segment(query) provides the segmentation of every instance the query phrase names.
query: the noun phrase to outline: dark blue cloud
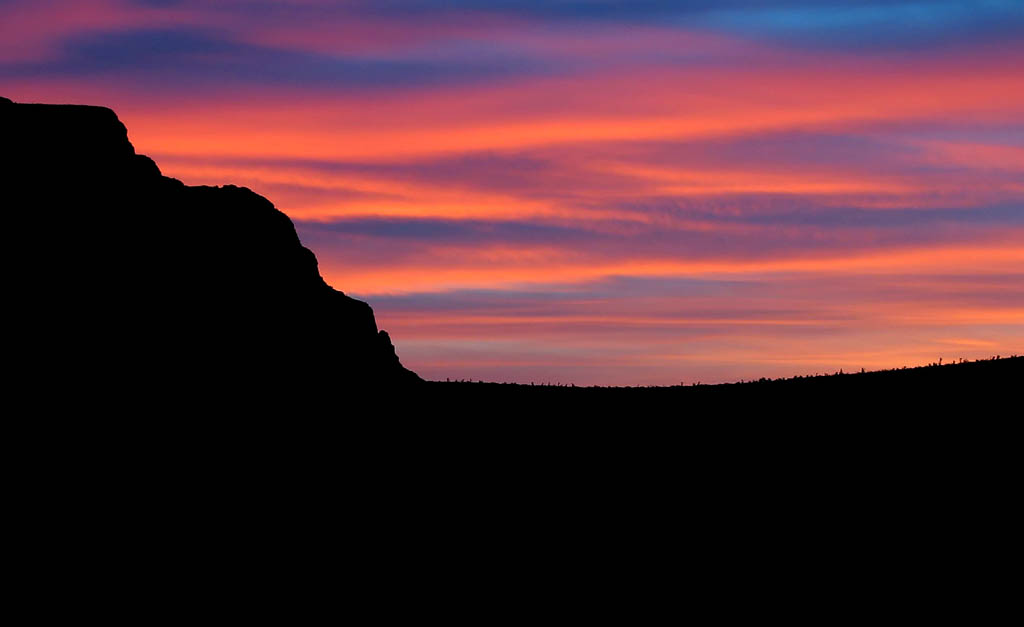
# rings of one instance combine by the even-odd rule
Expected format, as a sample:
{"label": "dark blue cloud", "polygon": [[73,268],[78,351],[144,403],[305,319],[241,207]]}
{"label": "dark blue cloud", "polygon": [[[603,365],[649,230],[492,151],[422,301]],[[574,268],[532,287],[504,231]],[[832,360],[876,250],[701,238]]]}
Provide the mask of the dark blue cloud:
{"label": "dark blue cloud", "polygon": [[544,224],[534,222],[514,221],[465,220],[386,218],[364,218],[322,223],[304,223],[302,228],[354,235],[396,239],[423,239],[441,242],[477,242],[494,241],[526,243],[578,241],[593,237],[586,231],[576,227]]}
{"label": "dark blue cloud", "polygon": [[[608,24],[642,22],[683,29],[711,30],[790,45],[878,52],[1021,39],[1024,34],[1024,2],[1017,0],[854,1],[850,0],[739,0],[672,2],[649,0],[589,2],[568,1],[454,0],[447,1],[403,0],[348,3],[316,2],[298,4],[258,1],[213,4],[190,1],[135,0],[147,5],[172,7],[189,3],[191,15],[209,14],[211,23],[237,22],[240,28],[280,22],[300,31],[306,23],[319,29],[362,14],[403,23],[420,23],[428,30],[435,21],[476,12],[562,25],[596,21]],[[183,86],[240,82],[356,88],[460,83],[495,80],[511,76],[557,74],[621,63],[694,64],[735,63],[736,59],[717,59],[712,55],[690,55],[668,50],[653,50],[631,59],[608,58],[595,51],[591,59],[566,59],[518,48],[507,40],[501,44],[458,33],[444,35],[432,43],[387,56],[335,56],[245,43],[213,29],[181,28],[79,33],[60,43],[58,56],[48,60],[0,64],[0,77],[49,76],[88,76],[116,72],[153,85],[175,80]],[[4,8],[21,3],[2,0]]]}
{"label": "dark blue cloud", "polygon": [[915,208],[875,210],[852,207],[846,208],[830,208],[826,210],[800,210],[768,215],[753,215],[741,218],[731,217],[727,220],[753,224],[784,226],[810,226],[814,227],[884,229],[919,228],[927,227],[940,228],[948,227],[965,228],[997,225],[1024,226],[1024,205],[1006,205],[974,208],[924,209]]}
{"label": "dark blue cloud", "polygon": [[911,0],[892,2],[776,2],[757,7],[737,7],[723,6],[694,18],[690,23],[713,29],[736,33],[756,39],[767,39],[800,46],[849,49],[859,52],[888,51],[965,44],[982,44],[1000,40],[1019,39],[1024,32],[1024,4],[1018,0],[935,0],[927,2]]}
{"label": "dark blue cloud", "polygon": [[470,11],[499,13],[542,18],[581,19],[632,19],[674,14],[683,11],[713,7],[715,3],[710,1],[632,0],[627,1],[613,0],[462,0],[374,0],[357,4],[361,12],[383,15],[410,14],[432,14]]}
{"label": "dark blue cloud", "polygon": [[[699,210],[676,208],[657,211],[661,216],[678,218],[683,226],[673,227],[671,219],[644,224],[617,220],[591,222],[584,220],[563,223],[511,220],[456,220],[425,218],[353,218],[324,223],[297,221],[297,227],[304,241],[326,242],[378,240],[386,250],[424,250],[431,245],[478,246],[505,244],[532,246],[556,246],[565,250],[592,251],[614,256],[656,255],[725,254],[740,258],[796,250],[828,250],[857,242],[875,245],[962,241],[973,232],[988,232],[1003,225],[1017,227],[1024,225],[1024,206],[1013,204],[980,208],[867,210],[858,208],[802,208],[762,214],[716,215]],[[759,228],[744,232],[729,230],[692,230],[685,225],[691,220]]]}
{"label": "dark blue cloud", "polygon": [[278,49],[235,41],[215,31],[190,28],[117,31],[78,35],[64,42],[58,58],[47,61],[0,64],[0,76],[90,76],[115,73],[119,76],[157,83],[175,79],[177,87],[211,83],[244,82],[345,88],[395,87],[479,81],[522,73],[541,74],[553,68],[541,60],[487,52],[456,58],[381,58],[327,55]]}
{"label": "dark blue cloud", "polygon": [[755,289],[759,283],[753,281],[663,277],[613,276],[594,281],[568,284],[560,283],[549,283],[540,288],[528,289],[463,289],[441,292],[426,292],[403,294],[382,294],[373,296],[374,304],[384,307],[390,312],[414,311],[419,312],[475,312],[498,311],[523,315],[533,313],[550,312],[550,306],[598,301],[665,296],[705,297],[728,294],[738,289]]}
{"label": "dark blue cloud", "polygon": [[392,18],[410,17],[436,19],[473,12],[506,15],[539,21],[576,22],[643,22],[718,30],[803,46],[851,48],[862,51],[925,47],[1020,37],[1024,24],[1024,3],[1017,0],[611,0],[369,0],[339,7],[330,3],[307,5],[306,11],[339,11]]}

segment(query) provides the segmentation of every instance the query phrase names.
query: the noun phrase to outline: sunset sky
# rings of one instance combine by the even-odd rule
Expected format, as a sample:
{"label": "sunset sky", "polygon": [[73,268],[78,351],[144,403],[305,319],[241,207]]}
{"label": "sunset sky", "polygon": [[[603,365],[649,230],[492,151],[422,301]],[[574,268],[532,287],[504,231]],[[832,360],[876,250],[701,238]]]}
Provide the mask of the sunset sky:
{"label": "sunset sky", "polygon": [[695,1],[423,0],[0,0],[0,95],[18,102],[83,103],[114,108],[138,152],[153,157],[164,173],[190,184],[237,184],[254,189],[290,216],[331,286],[372,304],[380,327],[389,331],[404,364],[425,378],[619,385],[704,383],[1024,353],[1024,0],[699,0]]}

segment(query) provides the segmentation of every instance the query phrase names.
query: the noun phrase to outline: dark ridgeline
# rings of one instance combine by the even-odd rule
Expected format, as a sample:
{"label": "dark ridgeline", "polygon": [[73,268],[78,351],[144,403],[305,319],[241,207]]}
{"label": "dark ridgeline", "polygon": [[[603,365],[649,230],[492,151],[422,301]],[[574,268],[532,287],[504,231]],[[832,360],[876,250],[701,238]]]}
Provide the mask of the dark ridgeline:
{"label": "dark ridgeline", "polygon": [[359,394],[416,386],[413,394],[378,395],[390,409],[429,403],[454,414],[479,416],[626,415],[672,406],[665,414],[762,416],[767,407],[789,414],[818,415],[848,411],[913,411],[999,399],[1020,384],[1023,358],[909,370],[714,386],[651,388],[591,388],[425,382],[401,365],[387,334],[378,330],[370,306],[331,288],[321,279],[314,254],[301,245],[290,219],[263,197],[239,187],[190,187],[162,175],[152,159],[136,154],[113,110],[93,106],[18,104],[0,98],[0,123],[5,161],[3,188],[8,220],[8,255],[15,291],[32,296],[14,299],[12,340],[24,379],[38,381],[54,377],[65,383],[43,401],[97,398],[112,402],[173,402],[210,396],[229,403],[282,400],[323,406]]}
{"label": "dark ridgeline", "polygon": [[162,175],[153,160],[135,153],[123,124],[110,109],[89,106],[17,104],[5,99],[0,100],[0,128],[5,156],[4,202],[17,227],[8,231],[8,239],[24,247],[15,275],[32,297],[18,313],[20,324],[32,337],[23,337],[26,359],[44,373],[56,373],[81,384],[82,393],[116,397],[158,393],[171,395],[216,390],[260,396],[298,387],[313,395],[343,394],[347,389],[385,388],[420,383],[419,377],[402,366],[386,332],[378,331],[371,307],[329,287],[320,276],[315,255],[301,245],[291,220],[266,199],[243,187],[191,187]]}
{"label": "dark ridgeline", "polygon": [[[462,568],[493,590],[492,569],[507,570],[519,585],[554,563],[563,589],[565,565],[577,564],[617,583],[623,573],[651,573],[664,585],[666,564],[680,563],[727,597],[717,608],[740,600],[729,578],[741,569],[760,581],[786,580],[790,603],[794,586],[779,565],[805,571],[835,587],[820,565],[832,562],[873,583],[893,553],[908,563],[950,564],[949,538],[971,537],[971,551],[992,555],[1006,546],[997,533],[1017,520],[1002,508],[1012,507],[1018,438],[1010,430],[1024,359],[739,385],[662,388],[582,388],[422,382],[401,365],[368,306],[324,285],[312,253],[301,246],[291,223],[266,200],[244,188],[189,187],[161,175],[153,161],[135,153],[113,111],[97,107],[22,105],[0,100],[8,272],[8,397],[31,401],[24,410],[9,401],[8,441],[15,450],[14,511],[46,540],[18,533],[47,577],[55,569],[77,589],[94,580],[132,594],[135,583],[153,593],[156,572],[219,590],[255,575],[278,589],[281,580],[332,582],[322,571],[337,555],[377,609],[394,604],[395,574],[430,593],[432,581],[463,585],[444,570]],[[428,601],[455,604],[448,588]],[[122,583],[104,569],[127,573]]]}
{"label": "dark ridgeline", "polygon": [[627,415],[638,408],[675,407],[668,413],[700,418],[740,415],[753,418],[855,415],[865,420],[893,415],[944,418],[953,410],[980,412],[987,408],[1000,412],[1008,399],[1024,390],[1024,356],[994,356],[989,359],[866,372],[844,372],[709,385],[689,383],[675,386],[591,387],[568,385],[531,385],[476,382],[426,382],[424,392],[448,400],[455,407],[481,406],[485,401],[508,409],[522,403],[519,409],[527,411],[526,405],[575,409],[584,408],[606,413]]}

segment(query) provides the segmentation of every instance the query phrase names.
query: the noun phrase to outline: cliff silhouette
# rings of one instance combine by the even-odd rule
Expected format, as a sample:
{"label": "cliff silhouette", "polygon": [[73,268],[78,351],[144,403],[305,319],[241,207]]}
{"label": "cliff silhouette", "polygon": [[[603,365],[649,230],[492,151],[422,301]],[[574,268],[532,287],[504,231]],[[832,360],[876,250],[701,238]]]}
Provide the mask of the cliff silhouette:
{"label": "cliff silhouette", "polygon": [[[320,275],[315,255],[301,244],[290,219],[265,198],[243,187],[193,187],[163,175],[152,159],[136,153],[114,111],[96,106],[19,104],[0,97],[0,133],[5,162],[3,187],[8,219],[8,264],[13,281],[11,342],[21,378],[42,387],[38,397],[94,398],[132,404],[212,398],[231,407],[281,400],[290,411],[300,402],[322,409],[347,396],[415,386],[416,394],[387,396],[385,406],[430,404],[455,414],[578,415],[626,415],[637,408],[684,400],[687,412],[756,414],[766,404],[804,415],[874,407],[884,397],[918,408],[998,399],[1020,383],[1024,357],[887,372],[750,382],[740,385],[623,388],[424,382],[401,364],[387,332],[378,329],[371,306],[330,287]],[[45,380],[56,378],[62,385],[46,387]]]}
{"label": "cliff silhouette", "polygon": [[[542,567],[550,553],[589,566],[595,558],[634,567],[615,552],[661,555],[678,547],[715,575],[751,565],[757,571],[784,563],[816,572],[823,558],[861,575],[855,552],[882,566],[891,555],[927,566],[960,558],[950,539],[965,538],[972,555],[1007,544],[1016,455],[1011,402],[1023,379],[1024,357],[887,372],[720,385],[655,388],[593,388],[428,382],[403,368],[369,306],[327,286],[287,216],[247,188],[188,186],[162,175],[153,161],[134,152],[124,127],[109,108],[22,104],[0,98],[0,128],[8,269],[7,383],[15,398],[5,432],[13,450],[15,530],[28,540],[37,564],[86,583],[70,587],[88,595],[91,579],[146,596],[163,575],[215,573],[218,587],[270,572],[320,574],[306,560],[341,550],[367,577],[368,598],[390,602],[392,570],[430,571],[423,581],[437,581],[434,553],[457,566],[496,547],[501,569],[506,545]],[[128,573],[119,580],[96,570],[97,563]],[[357,395],[377,401],[370,409],[346,402]]]}
{"label": "cliff silhouette", "polygon": [[301,244],[291,220],[266,199],[244,187],[193,187],[163,175],[152,159],[136,153],[114,111],[96,106],[22,104],[0,97],[0,128],[7,167],[5,193],[16,228],[10,232],[28,252],[21,256],[20,281],[36,295],[21,313],[23,326],[38,331],[33,359],[46,366],[94,380],[103,372],[110,385],[165,389],[237,386],[249,392],[270,386],[332,387],[403,386],[421,382],[417,375],[402,366],[386,331],[378,330],[371,306],[330,287],[320,275],[315,255]]}

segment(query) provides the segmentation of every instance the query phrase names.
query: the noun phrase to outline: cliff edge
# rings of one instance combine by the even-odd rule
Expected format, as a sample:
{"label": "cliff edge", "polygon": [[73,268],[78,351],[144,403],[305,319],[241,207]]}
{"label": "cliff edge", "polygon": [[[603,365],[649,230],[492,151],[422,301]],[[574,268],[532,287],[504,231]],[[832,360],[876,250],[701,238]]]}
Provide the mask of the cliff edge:
{"label": "cliff edge", "polygon": [[191,187],[164,175],[150,158],[136,154],[123,125],[112,110],[94,106],[21,104],[0,97],[0,134],[4,139],[4,188],[15,246],[25,247],[17,281],[38,296],[20,310],[24,327],[39,331],[37,358],[54,367],[107,369],[112,385],[160,381],[162,385],[311,385],[326,393],[335,388],[402,385],[420,382],[419,377],[402,366],[387,333],[378,330],[371,306],[330,287],[320,275],[315,255],[301,244],[291,220],[260,195],[238,186]]}

